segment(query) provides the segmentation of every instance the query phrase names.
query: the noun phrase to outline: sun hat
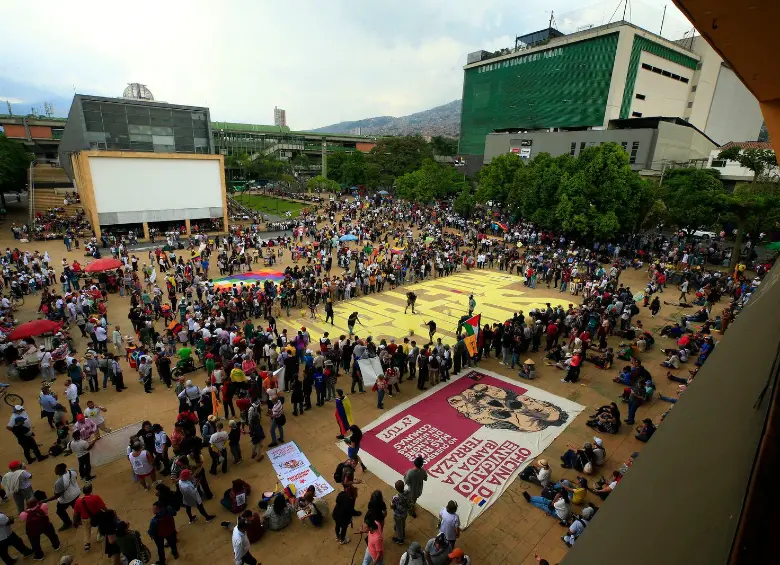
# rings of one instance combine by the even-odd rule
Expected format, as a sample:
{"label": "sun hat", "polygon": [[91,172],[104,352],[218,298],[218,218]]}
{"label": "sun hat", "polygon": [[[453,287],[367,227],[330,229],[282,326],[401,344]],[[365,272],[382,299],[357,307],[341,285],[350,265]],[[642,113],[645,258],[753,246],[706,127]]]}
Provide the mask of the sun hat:
{"label": "sun hat", "polygon": [[544,466],[542,467],[548,466],[548,463],[546,459],[540,459],[536,462],[541,466]]}

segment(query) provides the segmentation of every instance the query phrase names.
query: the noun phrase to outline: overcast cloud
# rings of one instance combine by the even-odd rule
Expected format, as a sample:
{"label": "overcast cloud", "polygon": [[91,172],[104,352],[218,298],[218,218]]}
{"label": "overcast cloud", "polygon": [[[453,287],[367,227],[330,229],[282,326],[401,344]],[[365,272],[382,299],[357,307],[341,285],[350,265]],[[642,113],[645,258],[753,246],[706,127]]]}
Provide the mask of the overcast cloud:
{"label": "overcast cloud", "polygon": [[[69,98],[76,92],[118,97],[128,82],[143,82],[158,100],[211,107],[212,120],[272,124],[274,105],[287,109],[288,125],[300,130],[380,115],[405,115],[461,98],[462,70],[467,53],[480,49],[494,50],[514,44],[514,36],[546,27],[552,8],[562,31],[570,32],[583,25],[607,23],[618,0],[595,3],[584,0],[403,0],[392,2],[345,0],[227,0],[221,1],[138,0],[124,3],[72,0],[65,2],[6,0],[3,7],[5,49],[0,52],[0,99],[11,98],[18,102],[43,93],[52,97]],[[631,1],[632,21],[658,33],[664,0]],[[679,37],[691,26],[669,1],[665,37]]]}

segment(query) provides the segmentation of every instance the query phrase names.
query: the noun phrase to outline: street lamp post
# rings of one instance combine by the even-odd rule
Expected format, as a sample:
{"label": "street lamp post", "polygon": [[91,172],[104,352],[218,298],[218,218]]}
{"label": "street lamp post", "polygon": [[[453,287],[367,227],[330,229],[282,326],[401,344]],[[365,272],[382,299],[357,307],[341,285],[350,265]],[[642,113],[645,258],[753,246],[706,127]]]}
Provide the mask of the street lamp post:
{"label": "street lamp post", "polygon": [[30,164],[28,168],[28,212],[29,218],[30,230],[32,230],[34,219],[34,178],[33,167],[37,160],[33,159]]}

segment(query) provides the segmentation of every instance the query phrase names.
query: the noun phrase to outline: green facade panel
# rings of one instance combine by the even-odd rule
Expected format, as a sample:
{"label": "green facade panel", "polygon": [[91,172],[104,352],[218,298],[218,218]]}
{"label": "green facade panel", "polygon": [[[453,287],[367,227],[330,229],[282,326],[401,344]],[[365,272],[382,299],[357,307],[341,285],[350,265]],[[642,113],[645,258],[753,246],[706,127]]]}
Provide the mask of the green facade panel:
{"label": "green facade panel", "polygon": [[629,62],[629,66],[626,78],[625,88],[621,105],[620,118],[628,118],[634,95],[635,85],[640,62],[641,52],[645,51],[649,53],[686,67],[695,70],[697,66],[697,60],[693,58],[680,53],[663,45],[654,42],[638,35],[635,35]]}
{"label": "green facade panel", "polygon": [[485,136],[498,128],[533,128],[599,126],[603,124],[619,33],[615,33],[550,49],[546,51],[511,58],[468,69],[464,72],[464,81],[459,152],[465,155],[480,155],[484,153]]}

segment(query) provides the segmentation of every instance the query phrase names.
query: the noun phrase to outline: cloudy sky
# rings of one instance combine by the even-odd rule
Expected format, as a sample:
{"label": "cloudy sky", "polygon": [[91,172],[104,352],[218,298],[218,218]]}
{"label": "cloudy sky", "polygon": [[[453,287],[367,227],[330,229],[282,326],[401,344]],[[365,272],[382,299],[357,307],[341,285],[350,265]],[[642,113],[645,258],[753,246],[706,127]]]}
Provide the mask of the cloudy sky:
{"label": "cloudy sky", "polygon": [[[404,115],[456,100],[461,97],[462,71],[467,53],[480,49],[494,50],[514,44],[514,36],[546,27],[553,8],[559,30],[569,33],[586,24],[600,25],[609,21],[619,1],[559,0],[399,0],[392,2],[345,0],[225,0],[221,2],[198,0],[138,0],[119,4],[85,0],[25,2],[21,0],[6,0],[3,7],[3,20],[14,24],[2,26],[6,49],[0,50],[0,100],[9,100],[28,111],[30,106],[53,101],[56,115],[66,115],[73,92],[118,96],[129,81],[147,84],[157,100],[210,107],[212,119],[250,123],[273,123],[273,106],[286,108],[290,127],[301,130],[380,115]],[[631,0],[631,22],[658,33],[664,4],[669,4],[663,36],[678,39],[691,26],[668,0]]]}

